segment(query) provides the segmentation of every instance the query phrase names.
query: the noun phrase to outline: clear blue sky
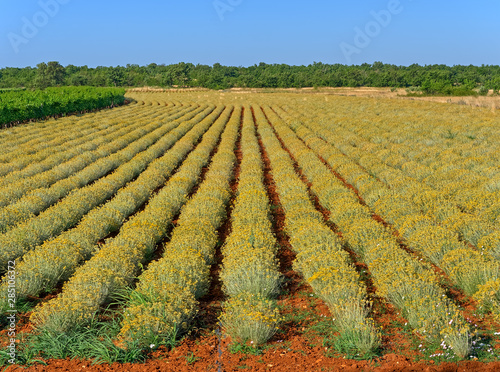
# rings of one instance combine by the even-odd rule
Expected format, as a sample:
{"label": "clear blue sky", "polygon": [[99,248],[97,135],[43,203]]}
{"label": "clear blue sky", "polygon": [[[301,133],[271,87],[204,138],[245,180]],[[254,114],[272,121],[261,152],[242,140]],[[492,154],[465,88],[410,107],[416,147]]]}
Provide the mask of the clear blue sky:
{"label": "clear blue sky", "polygon": [[399,65],[420,64],[475,65],[500,63],[500,4],[499,0],[453,1],[425,0],[230,0],[146,0],[138,1],[120,0],[1,0],[0,5],[0,67],[15,67],[34,66],[39,62],[58,61],[64,65],[110,66],[135,64],[191,62],[211,65],[218,62],[224,65],[247,66],[261,62],[305,65],[315,62],[352,64],[371,63],[378,61]]}

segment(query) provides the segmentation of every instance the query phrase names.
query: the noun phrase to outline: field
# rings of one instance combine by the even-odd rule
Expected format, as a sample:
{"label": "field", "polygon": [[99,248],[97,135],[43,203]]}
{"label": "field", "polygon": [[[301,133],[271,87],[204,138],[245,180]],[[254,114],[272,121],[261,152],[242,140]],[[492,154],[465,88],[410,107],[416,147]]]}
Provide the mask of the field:
{"label": "field", "polygon": [[113,107],[124,103],[124,89],[118,88],[88,87],[83,86],[75,87],[59,87],[55,88],[51,87],[41,90],[9,89],[0,89],[0,128],[8,127],[25,121],[37,119],[44,119],[50,117],[65,115],[69,113],[86,112],[107,107]]}
{"label": "field", "polygon": [[500,370],[500,120],[494,106],[484,107],[386,97],[358,97],[327,92],[228,92],[194,91],[158,92],[134,90],[125,94],[133,103],[113,109],[33,123],[0,131],[0,306],[2,311],[1,360],[8,370],[95,370],[278,370],[415,370]]}

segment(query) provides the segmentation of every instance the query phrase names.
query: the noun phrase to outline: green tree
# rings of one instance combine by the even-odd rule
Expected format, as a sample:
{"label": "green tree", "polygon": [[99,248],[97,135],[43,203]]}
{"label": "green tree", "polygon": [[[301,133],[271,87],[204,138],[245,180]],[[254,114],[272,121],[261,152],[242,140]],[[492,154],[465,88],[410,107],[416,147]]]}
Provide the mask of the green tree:
{"label": "green tree", "polygon": [[65,71],[64,67],[60,63],[55,61],[53,61],[46,63],[41,63],[37,65],[37,73],[35,79],[35,87],[42,89],[53,86],[59,86],[64,83]]}

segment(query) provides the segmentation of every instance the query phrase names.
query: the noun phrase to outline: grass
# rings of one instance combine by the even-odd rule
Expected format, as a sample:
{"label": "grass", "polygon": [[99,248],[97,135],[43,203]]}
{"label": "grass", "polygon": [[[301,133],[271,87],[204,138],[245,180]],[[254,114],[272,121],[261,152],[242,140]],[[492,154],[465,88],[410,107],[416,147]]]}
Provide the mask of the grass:
{"label": "grass", "polygon": [[[340,333],[331,318],[323,316],[312,311],[316,305],[317,297],[315,294],[304,291],[299,291],[299,296],[308,302],[309,309],[300,309],[300,311],[294,311],[295,309],[285,307],[281,307],[280,312],[285,315],[282,324],[291,328],[295,328],[304,335],[310,347],[321,346],[328,349],[324,352],[327,357],[337,357],[341,356],[347,359],[366,360],[371,360],[376,357],[381,355],[381,347],[369,352],[360,354],[356,345],[359,345],[358,339],[359,335],[355,331],[351,334],[344,332]],[[276,334],[286,333],[286,329],[281,329]]]}
{"label": "grass", "polygon": [[257,355],[261,355],[264,349],[264,348],[260,346],[255,346],[249,345],[246,343],[238,342],[234,342],[229,345],[229,346],[228,350],[233,354],[241,353],[244,354]]}
{"label": "grass", "polygon": [[354,330],[352,331],[345,331],[336,335],[335,335],[328,339],[325,339],[324,343],[326,347],[331,347],[337,351],[345,355],[345,359],[366,360],[370,360],[376,357],[380,356],[380,349],[371,350],[367,353],[361,354],[358,352],[359,338],[359,334]]}
{"label": "grass", "polygon": [[185,356],[185,357],[187,364],[193,364],[198,360],[201,358],[195,356],[193,352],[190,352],[189,354]]}
{"label": "grass", "polygon": [[[484,363],[500,361],[500,349],[496,349],[494,345],[498,336],[492,331],[487,331],[483,330],[475,335],[471,339],[471,345],[470,352],[466,359],[473,360],[477,360]],[[462,359],[456,356],[452,349],[446,345],[437,341],[426,345],[420,344],[416,341],[413,346],[414,350],[420,352],[416,356],[415,361],[433,361],[437,364],[447,362],[460,362]]]}
{"label": "grass", "polygon": [[[17,349],[17,365],[45,364],[43,360],[50,359],[58,359],[75,358],[92,360],[92,364],[112,363],[116,362],[127,363],[144,362],[151,350],[163,344],[161,342],[147,349],[139,347],[135,342],[117,346],[114,342],[121,328],[121,314],[115,310],[111,310],[108,308],[101,317],[95,316],[88,324],[77,327],[66,333],[58,333],[45,330],[41,330],[25,335],[19,334],[18,336],[21,341]],[[7,354],[2,350],[0,354],[0,365],[5,365],[7,361]]]}
{"label": "grass", "polygon": [[147,355],[146,351],[132,345],[126,349],[122,349],[113,343],[113,338],[118,334],[119,330],[118,322],[109,323],[105,322],[94,321],[90,325],[77,328],[68,333],[55,333],[47,331],[30,334],[25,342],[20,345],[18,356],[18,364],[30,365],[40,361],[40,359],[47,359],[52,358],[56,359],[75,358],[88,359],[92,360],[92,364],[110,363],[117,362],[123,363],[132,362],[141,362],[145,360]]}

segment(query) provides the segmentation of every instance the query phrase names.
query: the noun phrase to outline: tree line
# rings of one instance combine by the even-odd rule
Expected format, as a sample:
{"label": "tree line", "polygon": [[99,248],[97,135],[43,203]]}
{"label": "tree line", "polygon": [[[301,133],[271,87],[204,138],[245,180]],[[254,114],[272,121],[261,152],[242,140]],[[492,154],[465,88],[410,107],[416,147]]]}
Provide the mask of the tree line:
{"label": "tree line", "polygon": [[485,94],[492,88],[497,95],[500,89],[500,66],[496,65],[468,66],[424,65],[397,66],[380,62],[358,65],[326,64],[318,62],[305,66],[294,66],[283,64],[269,64],[263,63],[247,67],[224,66],[218,63],[211,65],[180,63],[167,65],[154,63],[144,66],[129,63],[125,66],[107,67],[102,66],[94,67],[69,65],[64,67],[59,62],[39,63],[36,67],[14,68],[8,67],[0,69],[0,88],[17,88],[21,87],[42,89],[55,86],[137,87],[144,86],[173,87],[202,87],[212,89],[226,89],[234,87],[255,88],[347,87],[383,87],[406,88],[410,91],[427,94]]}

